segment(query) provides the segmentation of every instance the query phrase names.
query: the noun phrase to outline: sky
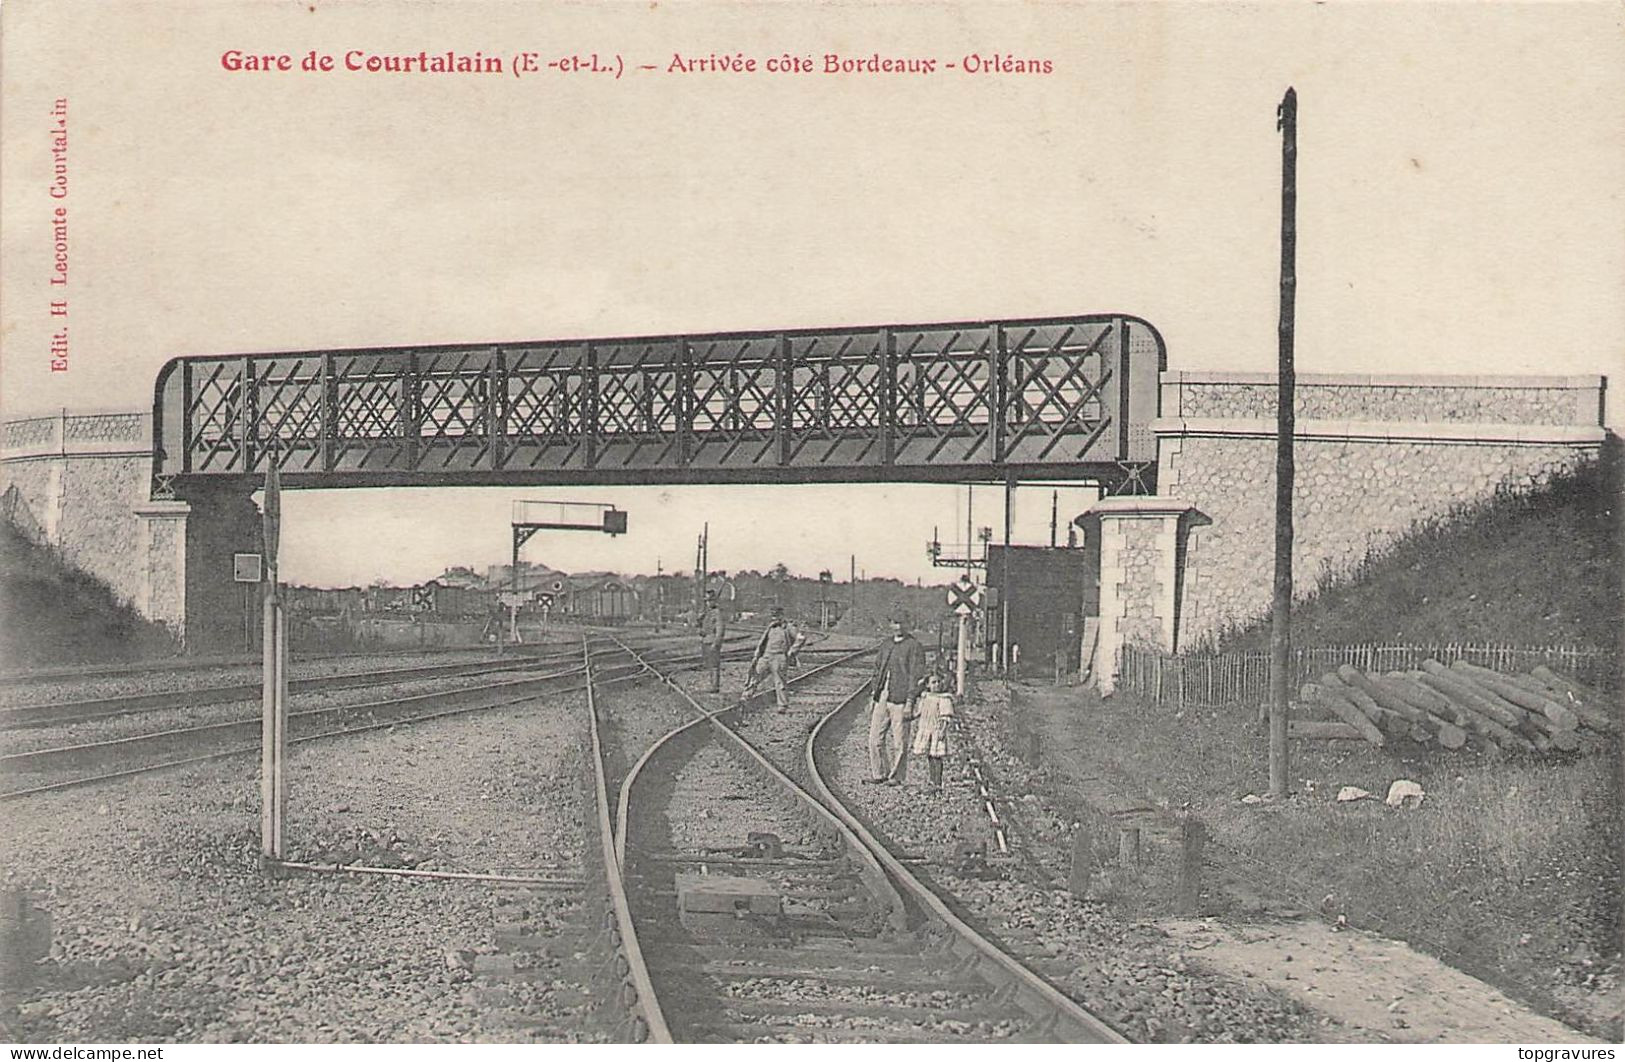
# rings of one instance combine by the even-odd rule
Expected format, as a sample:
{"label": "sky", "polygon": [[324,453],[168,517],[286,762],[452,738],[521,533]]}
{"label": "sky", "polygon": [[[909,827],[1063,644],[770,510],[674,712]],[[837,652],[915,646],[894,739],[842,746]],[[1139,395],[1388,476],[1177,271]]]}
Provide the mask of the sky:
{"label": "sky", "polygon": [[[1616,373],[1625,348],[1625,47],[1618,4],[809,4],[149,3],[112,6],[13,0],[0,7],[0,413],[143,407],[161,364],[173,355],[1121,312],[1149,319],[1167,339],[1171,370],[1274,368],[1280,162],[1274,107],[1288,84],[1300,95],[1297,353],[1300,372]],[[963,520],[964,490],[922,487],[290,491],[285,571],[304,582],[417,581],[449,564],[505,561],[511,499],[562,496],[621,504],[634,530],[620,540],[584,535],[528,547],[550,565],[643,571],[691,565],[695,535],[710,520],[715,567],[843,571],[851,554],[872,574],[931,579],[924,541]],[[557,72],[529,77],[226,71],[220,57],[229,49],[270,55],[463,53],[616,56],[634,68],[619,77]],[[766,74],[766,58],[833,54],[963,61],[968,54],[1049,60],[1051,74]],[[53,217],[68,210],[71,367],[51,372]],[[69,100],[68,195],[52,199],[51,110]],[[1048,542],[1049,493],[1022,490],[1016,541]],[[757,73],[671,72],[673,56],[754,56]],[[976,524],[1001,525],[994,489],[981,490]]]}

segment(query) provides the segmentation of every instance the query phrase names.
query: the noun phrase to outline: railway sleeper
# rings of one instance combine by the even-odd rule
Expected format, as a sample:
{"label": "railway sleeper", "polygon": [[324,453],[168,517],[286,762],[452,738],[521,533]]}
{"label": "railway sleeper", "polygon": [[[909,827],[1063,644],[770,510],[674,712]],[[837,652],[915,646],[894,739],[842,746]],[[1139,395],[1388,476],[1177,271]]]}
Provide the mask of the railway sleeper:
{"label": "railway sleeper", "polygon": [[929,961],[921,956],[917,946],[907,938],[866,940],[859,944],[854,942],[832,943],[829,937],[800,942],[791,949],[781,946],[747,947],[701,943],[690,945],[678,952],[686,959],[722,963],[733,961],[777,964],[792,956],[800,963],[837,966],[857,962],[865,962],[888,965],[900,958],[922,963]]}
{"label": "railway sleeper", "polygon": [[[791,1016],[804,1014],[842,1019],[860,1019],[911,1024],[930,1021],[976,1024],[1010,1021],[1013,1015],[997,1000],[979,1001],[968,1007],[929,1007],[888,1001],[866,1002],[818,1002],[771,999],[756,1000],[743,997],[729,997],[722,1001],[726,1010],[742,1016]],[[896,992],[889,983],[881,982],[870,985],[885,996]]]}
{"label": "railway sleeper", "polygon": [[738,868],[791,869],[843,868],[851,864],[845,855],[830,858],[810,856],[802,858],[762,859],[733,856],[712,856],[693,854],[639,852],[635,858],[658,863]]}
{"label": "railway sleeper", "polygon": [[[926,963],[913,963],[906,966],[891,961],[884,969],[835,968],[812,966],[743,966],[720,964],[705,964],[696,971],[717,979],[730,981],[775,980],[818,981],[833,985],[874,985],[883,977],[888,990],[900,992],[920,992],[949,991],[972,994],[985,993],[988,985],[977,979],[951,978],[942,976]],[[900,977],[906,971],[910,977]]]}
{"label": "railway sleeper", "polygon": [[[917,1027],[899,1029],[868,1025],[853,1027],[825,1026],[773,1026],[743,1021],[708,1025],[697,1031],[696,1042],[742,1043],[747,1044],[759,1042],[765,1037],[771,1042],[787,1042],[772,1037],[800,1037],[799,1042],[838,1043],[889,1043],[908,1044],[931,1043],[985,1043],[985,1037],[969,1038],[966,1033],[955,1030],[922,1029]],[[1007,1042],[1023,1042],[1023,1038],[1011,1037]]]}
{"label": "railway sleeper", "polygon": [[860,880],[852,879],[833,883],[826,879],[808,878],[795,879],[775,878],[774,883],[784,888],[784,898],[787,903],[830,900],[843,901],[859,896],[867,896],[867,890]]}

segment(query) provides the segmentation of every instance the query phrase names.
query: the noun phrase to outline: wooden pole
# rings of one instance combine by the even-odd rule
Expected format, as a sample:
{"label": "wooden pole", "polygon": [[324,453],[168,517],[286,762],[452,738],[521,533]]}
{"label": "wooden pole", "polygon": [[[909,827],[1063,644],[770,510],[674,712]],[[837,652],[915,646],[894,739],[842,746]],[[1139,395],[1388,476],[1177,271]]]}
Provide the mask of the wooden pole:
{"label": "wooden pole", "polygon": [[510,626],[509,637],[514,644],[518,644],[519,636],[517,620],[519,593],[519,557],[521,545],[519,527],[511,528],[512,542],[510,577],[510,597],[509,606]]}
{"label": "wooden pole", "polygon": [[1001,559],[1001,635],[1000,642],[1005,671],[1008,675],[1012,662],[1012,650],[1010,642],[1010,605],[1012,588],[1010,584],[1010,551],[1013,522],[1013,499],[1016,483],[1014,476],[1007,472],[1004,487],[1003,553]]}
{"label": "wooden pole", "polygon": [[853,624],[857,622],[856,610],[857,606],[857,570],[855,560],[855,553],[850,558],[850,573],[849,577],[850,587],[850,610],[853,616]]}
{"label": "wooden pole", "polygon": [[1294,465],[1293,442],[1295,423],[1294,315],[1295,311],[1295,196],[1297,100],[1294,88],[1288,88],[1278,110],[1278,125],[1282,135],[1282,199],[1280,245],[1279,371],[1277,428],[1275,557],[1271,644],[1270,796],[1283,800],[1289,795],[1287,726],[1291,683],[1291,632]]}

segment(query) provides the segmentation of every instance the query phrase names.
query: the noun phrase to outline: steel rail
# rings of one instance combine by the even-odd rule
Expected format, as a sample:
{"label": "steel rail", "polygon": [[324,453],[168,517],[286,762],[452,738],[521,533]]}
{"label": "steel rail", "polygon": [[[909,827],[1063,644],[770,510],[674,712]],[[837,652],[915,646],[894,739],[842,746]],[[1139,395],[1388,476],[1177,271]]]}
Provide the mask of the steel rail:
{"label": "steel rail", "polygon": [[[809,733],[805,746],[805,759],[810,781],[834,814],[859,837],[913,900],[951,930],[960,949],[969,949],[981,960],[977,972],[989,981],[1001,976],[1016,987],[1015,1002],[1032,1016],[1042,1018],[1059,1016],[1088,1035],[1088,1042],[1123,1044],[1132,1042],[958,917],[935,892],[894,856],[882,841],[864,826],[854,813],[836,796],[819,769],[816,748],[828,725],[856,701],[851,697],[825,715]],[[990,977],[985,968],[989,963],[994,968]]]}
{"label": "steel rail", "polygon": [[[0,708],[0,729],[63,725],[146,712],[214,705],[258,698],[261,687],[257,681],[148,693],[126,694],[72,701],[47,702]],[[320,692],[460,676],[534,670],[575,659],[580,655],[573,650],[567,653],[544,653],[508,658],[301,678],[289,681],[290,693]],[[668,649],[668,645],[659,643],[645,647],[652,651]]]}
{"label": "steel rail", "polygon": [[[257,717],[169,729],[73,745],[44,747],[0,756],[0,767],[16,769],[26,764],[55,757],[133,748],[149,743],[226,734],[238,729],[260,727],[260,719]],[[322,708],[311,708],[289,714],[289,718],[304,720],[327,716],[369,714],[419,703],[462,699],[494,691],[537,686],[582,674],[580,667],[533,677],[520,682],[494,683],[452,690],[408,695],[404,697]]]}
{"label": "steel rail", "polygon": [[[153,673],[260,668],[261,658],[257,653],[251,656],[192,657],[141,661],[123,664],[103,664],[80,667],[66,666],[28,669],[0,670],[0,687],[32,685],[53,685],[67,682],[138,677]],[[489,644],[394,647],[363,651],[296,653],[290,654],[290,663],[299,664],[372,657],[423,655],[465,655],[478,652],[489,654],[493,651]],[[543,642],[523,643],[515,648],[532,657],[543,656],[538,650],[561,648],[560,660],[572,660],[577,655],[571,642]],[[642,636],[656,639],[690,636],[695,632],[673,625],[668,631],[637,628]],[[551,630],[573,629],[574,625],[565,624]]]}
{"label": "steel rail", "polygon": [[[617,859],[624,865],[627,836],[626,824],[632,784],[648,762],[664,743],[690,728],[710,720],[719,715],[736,710],[753,700],[764,699],[771,694],[771,690],[764,690],[740,701],[712,711],[704,709],[688,698],[702,713],[701,717],[680,724],[649,746],[629,770],[620,787],[617,805],[616,822],[617,826],[616,845]],[[846,651],[845,656],[821,665],[787,681],[787,685],[793,685],[810,680],[823,672],[842,665],[873,650]],[[643,670],[665,682],[665,676],[653,668],[644,664]]]}
{"label": "steel rail", "polygon": [[[54,757],[133,748],[150,743],[214,735],[223,735],[238,729],[259,728],[258,717],[175,728],[117,738],[63,746],[54,746],[0,755],[0,767],[15,769]],[[493,691],[532,687],[583,674],[581,667],[514,680],[466,687],[455,690],[413,694],[403,697],[323,708],[313,708],[291,713],[289,719],[311,720],[317,717],[365,714],[395,709],[417,702],[431,702],[469,697]],[[699,657],[676,657],[670,663],[692,663]],[[620,667],[634,667],[641,672],[641,665],[625,664]]]}
{"label": "steel rail", "polygon": [[[89,786],[98,783],[115,781],[150,773],[261,752],[260,743],[174,760],[0,793],[0,802]],[[480,712],[508,708],[533,700],[540,691],[532,691],[524,695],[490,704],[476,705],[414,715],[288,739],[290,745],[346,736]],[[598,680],[602,687],[640,680],[644,675],[641,669],[630,674]],[[564,693],[581,692],[584,686],[567,686],[554,692]]]}
{"label": "steel rail", "polygon": [[[675,736],[703,723],[708,723],[729,740],[764,772],[787,789],[806,807],[833,829],[859,858],[862,876],[877,898],[885,903],[890,912],[890,923],[895,930],[906,930],[907,913],[901,895],[889,879],[881,865],[860,838],[814,796],[721,720],[720,715],[738,705],[712,711],[699,704],[686,689],[652,666],[647,669],[690,705],[698,718],[664,736],[655,746],[663,748]],[[807,678],[873,652],[873,647],[855,651],[847,658],[833,661],[803,676]],[[639,774],[629,774],[622,789],[628,793]],[[629,810],[623,807],[621,827],[625,832]],[[640,654],[628,648],[627,652],[641,661]],[[646,767],[650,757],[647,753],[640,762]]]}
{"label": "steel rail", "polygon": [[636,933],[624,884],[624,869],[614,841],[614,832],[610,817],[608,789],[608,767],[602,744],[594,689],[593,654],[585,635],[583,635],[583,654],[590,740],[593,752],[595,784],[594,791],[603,861],[621,947],[636,994],[636,1003],[651,1039],[658,1043],[669,1044],[674,1042],[656,994]]}
{"label": "steel rail", "polygon": [[[195,671],[258,668],[262,659],[257,655],[186,658],[143,661],[129,664],[95,665],[80,667],[61,666],[0,672],[0,687],[35,685],[53,685],[67,682],[138,677],[156,672],[191,672]],[[413,655],[491,653],[489,644],[459,646],[431,646],[378,649],[362,652],[291,654],[291,662],[296,664],[356,658]]]}

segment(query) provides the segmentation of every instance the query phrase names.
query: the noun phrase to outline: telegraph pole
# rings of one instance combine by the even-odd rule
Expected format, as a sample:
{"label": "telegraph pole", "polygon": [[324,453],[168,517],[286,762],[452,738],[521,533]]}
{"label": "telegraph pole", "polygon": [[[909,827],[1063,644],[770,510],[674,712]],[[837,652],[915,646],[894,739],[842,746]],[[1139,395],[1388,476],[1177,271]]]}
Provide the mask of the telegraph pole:
{"label": "telegraph pole", "polygon": [[850,610],[853,617],[852,623],[857,623],[857,570],[854,553],[850,557],[850,591],[851,595]]}
{"label": "telegraph pole", "polygon": [[1287,798],[1289,766],[1287,727],[1292,671],[1291,637],[1294,462],[1295,396],[1295,370],[1294,366],[1296,157],[1297,100],[1294,88],[1289,87],[1278,109],[1278,128],[1282,135],[1282,178],[1278,410],[1276,466],[1276,512],[1274,590],[1271,639],[1270,796],[1279,800]]}

